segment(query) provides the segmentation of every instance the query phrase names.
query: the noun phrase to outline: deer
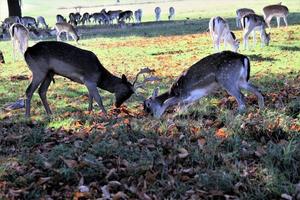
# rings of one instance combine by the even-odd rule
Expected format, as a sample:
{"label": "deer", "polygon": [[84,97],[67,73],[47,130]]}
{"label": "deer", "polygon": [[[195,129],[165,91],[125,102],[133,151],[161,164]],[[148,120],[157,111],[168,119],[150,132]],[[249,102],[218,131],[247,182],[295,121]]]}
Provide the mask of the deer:
{"label": "deer", "polygon": [[155,13],[155,17],[156,21],[160,21],[161,12],[161,8],[160,7],[156,7],[154,11]]}
{"label": "deer", "polygon": [[168,19],[171,20],[173,19],[175,15],[175,11],[174,7],[170,7],[169,10],[169,14]]}
{"label": "deer", "polygon": [[13,49],[13,53],[14,61],[16,56],[15,50],[16,52],[16,49],[17,47],[21,54],[23,55],[28,47],[29,33],[28,29],[23,25],[18,23],[14,23],[14,24],[10,26],[9,32],[11,37]]}
{"label": "deer", "polygon": [[106,9],[102,9],[101,13],[102,13],[108,16],[110,23],[113,24],[113,21],[115,18],[118,23],[119,15],[122,11],[123,10],[111,10],[107,12],[104,10]]}
{"label": "deer", "polygon": [[241,88],[242,88],[256,95],[260,109],[264,108],[264,99],[258,88],[249,82],[250,74],[250,62],[247,56],[231,51],[224,51],[218,53],[212,54],[202,59],[194,64],[180,75],[167,91],[159,95],[158,96],[159,88],[154,89],[152,96],[146,99],[143,104],[145,112],[152,115],[156,118],[160,118],[169,107],[177,105],[182,106],[187,106],[207,95],[215,91],[219,88],[225,89],[230,95],[234,96],[238,104],[238,112],[244,112],[246,107],[244,96],[241,92]]}
{"label": "deer", "polygon": [[46,95],[51,82],[53,80],[55,74],[69,79],[77,83],[85,85],[88,90],[88,98],[89,100],[88,111],[93,111],[93,100],[95,100],[102,112],[106,113],[106,110],[103,105],[102,100],[97,88],[99,88],[115,94],[115,105],[118,109],[138,88],[142,87],[141,84],[137,84],[138,76],[142,74],[151,72],[152,71],[148,68],[141,69],[132,84],[129,82],[124,74],[120,78],[114,75],[110,72],[102,65],[97,57],[93,52],[76,47],[67,43],[54,41],[41,41],[26,50],[24,57],[29,68],[32,73],[32,80],[26,90],[25,113],[26,118],[30,118],[31,104],[31,100],[34,92],[38,87],[38,93],[48,116],[52,114],[52,113],[47,100]]}
{"label": "deer", "polygon": [[283,19],[287,28],[288,24],[287,21],[287,17],[289,13],[289,12],[288,8],[280,3],[279,4],[271,5],[269,5],[263,8],[264,18],[269,28],[271,28],[271,27],[270,23],[273,17],[276,17],[277,21],[277,26],[279,29],[280,25],[280,18],[284,18]]}
{"label": "deer", "polygon": [[118,19],[118,23],[121,23],[119,22],[124,21],[124,23],[127,19],[130,23],[131,19],[133,20],[133,12],[129,10],[125,10],[127,11],[122,11],[119,15]]}
{"label": "deer", "polygon": [[69,36],[70,34],[74,41],[76,41],[78,44],[78,41],[80,38],[77,33],[74,27],[70,24],[66,22],[60,22],[62,23],[57,23],[55,24],[55,28],[57,32],[57,41],[61,41],[60,35],[62,35],[60,34],[64,32],[66,33],[67,41],[69,40]]}
{"label": "deer", "polygon": [[5,62],[3,54],[1,50],[0,51],[0,62],[1,64],[5,64]]}
{"label": "deer", "polygon": [[82,24],[83,25],[87,24],[85,23],[90,23],[90,17],[89,13],[85,12],[82,16],[81,20],[80,21]]}
{"label": "deer", "polygon": [[142,9],[137,9],[134,13],[136,23],[141,23],[142,15]]}
{"label": "deer", "polygon": [[37,28],[37,23],[35,18],[28,16],[23,16],[25,17],[21,17],[21,25],[22,23],[25,27],[29,28],[34,27],[32,28]]}
{"label": "deer", "polygon": [[236,12],[237,17],[236,18],[236,24],[237,28],[242,28],[241,23],[241,21],[242,17],[250,13],[256,14],[254,13],[256,12],[252,9],[248,8],[239,8],[241,9],[237,9]]}
{"label": "deer", "polygon": [[42,16],[38,16],[36,20],[37,22],[37,27],[39,27],[39,25],[40,25],[46,29],[48,29],[48,25],[47,25],[44,17]]}
{"label": "deer", "polygon": [[66,17],[65,19],[62,15],[58,14],[56,16],[56,22],[59,23],[66,22]]}
{"label": "deer", "polygon": [[15,23],[21,23],[20,17],[18,16],[12,16],[5,18],[3,22],[2,23],[2,27],[7,30],[9,30],[10,26]]}
{"label": "deer", "polygon": [[262,16],[250,13],[244,16],[241,21],[242,22],[242,26],[244,30],[243,37],[244,48],[247,49],[248,49],[248,38],[250,33],[253,32],[253,38],[254,46],[256,43],[255,34],[255,30],[258,29],[260,30],[261,46],[262,48],[264,45],[268,46],[270,41],[270,33],[266,33],[266,23],[263,17]]}
{"label": "deer", "polygon": [[229,29],[229,25],[227,21],[221,17],[217,16],[218,17],[212,17],[209,22],[209,28],[213,43],[214,48],[218,50],[219,52],[220,47],[220,43],[222,39],[224,39],[224,43],[226,47],[226,43],[230,44],[232,48],[233,51],[237,52],[237,51],[239,47],[239,42],[236,38],[234,33]]}

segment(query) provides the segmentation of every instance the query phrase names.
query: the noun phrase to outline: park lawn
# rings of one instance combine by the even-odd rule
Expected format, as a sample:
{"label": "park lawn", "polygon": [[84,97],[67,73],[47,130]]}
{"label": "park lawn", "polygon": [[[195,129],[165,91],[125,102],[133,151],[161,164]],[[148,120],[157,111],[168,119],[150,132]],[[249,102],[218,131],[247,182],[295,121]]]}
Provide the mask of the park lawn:
{"label": "park lawn", "polygon": [[[202,58],[214,52],[209,34],[205,32],[207,27],[208,19],[168,22],[168,28],[159,24],[150,28],[144,27],[131,27],[100,32],[97,36],[83,35],[78,46],[75,42],[70,43],[84,49],[93,51],[105,67],[118,76],[126,74],[131,82],[139,70],[146,66],[155,70],[155,75],[162,79],[158,82],[148,83],[145,90],[139,90],[140,96],[133,95],[118,111],[113,106],[114,96],[104,91],[100,91],[109,114],[107,118],[103,117],[97,106],[93,112],[87,112],[88,98],[86,87],[60,77],[55,77],[55,84],[51,84],[47,95],[53,114],[50,118],[46,115],[38,95],[34,95],[32,102],[32,117],[29,121],[24,118],[25,109],[10,111],[0,110],[0,199],[22,198],[33,199],[50,197],[55,198],[61,197],[66,199],[83,197],[88,198],[105,197],[141,199],[154,198],[162,199],[209,198],[221,198],[227,196],[244,199],[279,199],[282,194],[293,195],[300,180],[300,98],[300,26],[295,18],[291,19],[291,26],[271,29],[271,42],[269,47],[260,47],[259,40],[256,45],[249,50],[244,50],[241,43],[240,53],[249,56],[251,63],[251,82],[261,90],[265,99],[265,109],[258,110],[256,97],[251,94],[246,94],[247,112],[238,115],[236,101],[225,92],[221,91],[200,100],[186,110],[171,110],[160,120],[145,115],[142,109],[143,96],[148,97],[156,87],[160,87],[161,92],[166,91],[177,76],[184,70]],[[10,41],[0,41],[0,48],[4,54],[7,63],[0,66],[0,107],[24,97],[26,88],[29,84],[31,74],[21,56],[14,63]],[[238,38],[242,38],[242,31],[235,31]],[[83,186],[89,190],[83,193],[79,186]],[[30,46],[37,42],[30,40]]]}

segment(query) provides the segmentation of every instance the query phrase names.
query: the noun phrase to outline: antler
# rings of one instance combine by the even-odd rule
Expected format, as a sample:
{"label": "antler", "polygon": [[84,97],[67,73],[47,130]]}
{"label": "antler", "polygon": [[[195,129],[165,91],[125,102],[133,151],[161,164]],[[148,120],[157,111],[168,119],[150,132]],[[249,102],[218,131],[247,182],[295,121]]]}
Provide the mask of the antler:
{"label": "antler", "polygon": [[143,74],[150,74],[156,71],[147,67],[144,68],[142,68],[137,74],[135,79],[133,83],[134,89],[137,90],[139,88],[143,88],[143,86],[144,86],[146,82],[156,81],[160,80],[159,78],[155,76],[151,76],[146,78],[145,76],[144,79],[141,83],[137,83],[137,81],[140,75]]}

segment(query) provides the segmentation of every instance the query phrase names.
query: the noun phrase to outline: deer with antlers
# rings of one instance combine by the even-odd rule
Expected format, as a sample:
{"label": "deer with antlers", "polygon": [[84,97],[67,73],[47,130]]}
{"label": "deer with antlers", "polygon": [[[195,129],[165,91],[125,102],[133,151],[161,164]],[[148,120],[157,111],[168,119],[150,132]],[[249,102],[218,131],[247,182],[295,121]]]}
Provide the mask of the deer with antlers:
{"label": "deer with antlers", "polygon": [[235,97],[238,103],[239,111],[244,111],[246,106],[243,94],[241,92],[241,88],[242,88],[256,95],[258,99],[259,108],[264,108],[264,101],[263,97],[256,87],[249,82],[250,74],[250,63],[249,58],[241,54],[229,51],[224,51],[222,52],[210,55],[202,59],[193,65],[180,75],[167,92],[158,95],[158,88],[154,90],[152,96],[144,101],[144,110],[148,113],[152,114],[155,118],[160,118],[169,107],[177,105],[182,106],[189,105],[219,88],[223,88],[231,95]]}
{"label": "deer with antlers", "polygon": [[30,117],[30,104],[32,96],[36,89],[39,88],[38,92],[48,116],[52,113],[46,98],[46,94],[50,84],[53,79],[54,75],[60,75],[78,83],[83,84],[87,87],[89,94],[89,104],[88,109],[90,112],[93,108],[93,100],[95,100],[103,112],[107,113],[103,105],[101,96],[98,91],[97,87],[108,91],[115,94],[116,101],[115,103],[116,107],[120,107],[123,102],[130,98],[137,88],[142,87],[142,85],[136,85],[138,77],[141,74],[151,72],[148,68],[146,68],[140,71],[132,84],[128,81],[124,73],[121,78],[115,76],[105,69],[93,52],[81,49],[66,43],[54,41],[48,41],[46,42],[40,42],[31,47],[29,47],[25,53],[25,60],[32,73],[32,80],[26,91],[26,117]]}

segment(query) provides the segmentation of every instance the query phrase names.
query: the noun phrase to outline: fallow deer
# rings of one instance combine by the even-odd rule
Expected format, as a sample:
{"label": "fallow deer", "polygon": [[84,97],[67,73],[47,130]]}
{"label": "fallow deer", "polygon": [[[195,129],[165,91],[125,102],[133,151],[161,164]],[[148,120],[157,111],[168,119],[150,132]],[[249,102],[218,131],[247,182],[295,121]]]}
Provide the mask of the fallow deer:
{"label": "fallow deer", "polygon": [[287,21],[287,17],[289,13],[289,12],[288,8],[280,3],[281,4],[270,5],[263,8],[264,18],[269,28],[271,28],[270,22],[273,17],[276,17],[277,21],[277,27],[281,26],[280,25],[280,18],[284,18],[283,19],[287,28],[288,24]]}
{"label": "fallow deer", "polygon": [[160,21],[161,12],[161,8],[160,7],[156,7],[154,11],[155,13],[155,17],[156,21]]}
{"label": "fallow deer", "polygon": [[175,15],[175,11],[174,7],[170,7],[169,10],[169,14],[168,19],[171,20],[173,19]]}
{"label": "fallow deer", "polygon": [[80,21],[82,24],[83,25],[87,24],[85,23],[90,23],[90,17],[89,13],[85,12],[82,16],[81,20]]}
{"label": "fallow deer", "polygon": [[263,17],[255,14],[253,14],[251,13],[244,16],[241,21],[242,22],[242,26],[244,30],[243,37],[244,48],[247,49],[248,47],[248,38],[250,33],[253,32],[253,36],[254,46],[256,43],[255,34],[255,30],[259,28],[261,41],[261,46],[267,45],[268,47],[270,40],[270,34],[266,33],[266,23]]}
{"label": "fallow deer", "polygon": [[44,17],[42,16],[38,16],[36,22],[37,20],[37,27],[41,26],[40,25],[45,28],[48,29],[48,25],[47,25]]}
{"label": "fallow deer", "polygon": [[136,23],[141,23],[142,15],[142,9],[139,9],[134,12],[135,18]]}
{"label": "fallow deer", "polygon": [[17,47],[22,54],[22,56],[25,52],[28,46],[29,34],[29,32],[27,28],[21,24],[17,23],[11,25],[9,31],[11,37],[13,49],[13,53],[14,61],[16,57],[16,53],[15,52]]}
{"label": "fallow deer", "polygon": [[230,31],[228,22],[222,18],[218,16],[216,17],[212,17],[209,23],[209,28],[213,43],[214,48],[218,50],[219,52],[220,47],[220,43],[223,38],[224,42],[224,43],[226,47],[226,43],[230,44],[232,48],[232,50],[236,52],[239,47],[239,43],[235,36],[233,32]]}
{"label": "fallow deer", "polygon": [[192,103],[221,87],[226,90],[229,94],[235,97],[238,103],[238,110],[243,112],[246,107],[244,97],[240,90],[242,88],[256,95],[258,99],[259,108],[264,108],[264,98],[256,87],[249,82],[250,74],[250,63],[249,58],[241,54],[229,51],[224,51],[222,52],[210,55],[200,60],[180,75],[167,92],[158,95],[158,88],[155,89],[151,97],[144,101],[144,110],[148,113],[152,114],[155,118],[160,118],[166,110],[168,108],[175,105],[184,106]]}
{"label": "fallow deer", "polygon": [[57,41],[61,41],[60,35],[62,35],[60,34],[64,32],[66,33],[67,41],[69,40],[69,35],[71,35],[71,37],[72,37],[74,41],[78,42],[79,38],[80,39],[74,27],[70,24],[66,22],[62,22],[60,23],[56,23],[55,28],[57,32]]}
{"label": "fallow deer", "polygon": [[40,42],[31,47],[29,47],[25,53],[25,60],[32,73],[32,80],[26,91],[26,117],[30,117],[31,103],[32,95],[39,86],[38,92],[44,107],[48,115],[52,114],[51,110],[47,101],[46,94],[49,86],[55,75],[63,76],[77,83],[83,84],[87,87],[89,95],[89,104],[88,109],[90,112],[93,108],[93,100],[95,99],[101,110],[106,113],[106,111],[102,103],[101,95],[100,97],[97,87],[108,91],[115,94],[116,101],[115,103],[116,107],[120,107],[123,102],[124,102],[135,92],[138,75],[142,73],[147,73],[145,70],[138,73],[132,85],[123,73],[121,78],[115,76],[108,71],[100,62],[97,57],[93,52],[81,49],[66,43],[54,41],[46,41],[44,42]]}
{"label": "fallow deer", "polygon": [[255,11],[253,9],[245,8],[239,8],[241,9],[237,9],[236,12],[237,17],[236,18],[236,25],[238,28],[242,28],[241,23],[241,21],[242,17],[246,15],[251,13],[255,14]]}
{"label": "fallow deer", "polygon": [[65,19],[62,15],[58,14],[56,16],[56,22],[59,23],[66,22],[66,17]]}
{"label": "fallow deer", "polygon": [[132,19],[133,21],[133,12],[129,10],[125,11],[122,11],[119,15],[118,19],[118,23],[122,21],[126,22],[124,21],[128,20],[130,22]]}
{"label": "fallow deer", "polygon": [[25,17],[21,17],[21,25],[22,23],[25,27],[29,28],[33,28],[31,27],[36,28],[37,28],[37,23],[35,18],[28,16],[23,16]]}
{"label": "fallow deer", "polygon": [[5,62],[4,57],[2,51],[0,51],[0,62],[1,64],[5,64]]}

